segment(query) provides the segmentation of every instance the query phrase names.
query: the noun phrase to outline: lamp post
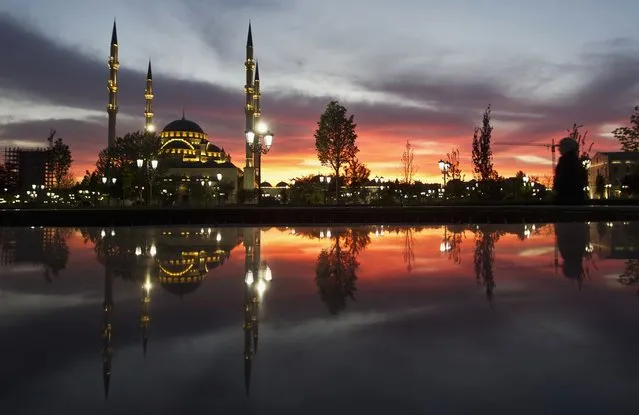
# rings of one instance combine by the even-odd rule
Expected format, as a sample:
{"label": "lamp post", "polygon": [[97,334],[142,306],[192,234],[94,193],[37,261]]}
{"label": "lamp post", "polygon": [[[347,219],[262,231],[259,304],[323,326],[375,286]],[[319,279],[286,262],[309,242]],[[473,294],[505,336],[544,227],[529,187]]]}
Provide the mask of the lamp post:
{"label": "lamp post", "polygon": [[443,185],[445,189],[445,187],[447,183],[447,177],[448,171],[451,167],[451,163],[447,161],[441,160],[438,163],[439,168],[442,173],[443,179]]}
{"label": "lamp post", "polygon": [[[110,190],[111,185],[107,184],[109,183],[109,179],[105,176],[103,177],[102,178],[102,183],[106,186],[107,190],[108,198],[108,204],[110,204],[111,191]],[[113,186],[116,184],[117,180],[117,178],[113,177],[111,178],[111,182]]]}
{"label": "lamp post", "polygon": [[257,125],[256,131],[246,131],[245,135],[248,145],[255,156],[256,163],[255,167],[257,172],[258,192],[257,199],[258,205],[261,201],[261,155],[269,152],[271,148],[274,136],[269,130],[267,125],[260,121]]}
{"label": "lamp post", "polygon": [[152,203],[152,191],[154,175],[159,163],[157,159],[145,160],[140,158],[136,160],[137,166],[140,169],[144,168],[144,173],[149,184],[149,199],[148,204],[151,205]]}
{"label": "lamp post", "polygon": [[324,176],[320,175],[319,179],[321,184],[326,183],[326,187],[322,190],[324,190],[324,202],[325,206],[327,204],[327,200],[328,190],[331,180],[331,177],[329,176]]}

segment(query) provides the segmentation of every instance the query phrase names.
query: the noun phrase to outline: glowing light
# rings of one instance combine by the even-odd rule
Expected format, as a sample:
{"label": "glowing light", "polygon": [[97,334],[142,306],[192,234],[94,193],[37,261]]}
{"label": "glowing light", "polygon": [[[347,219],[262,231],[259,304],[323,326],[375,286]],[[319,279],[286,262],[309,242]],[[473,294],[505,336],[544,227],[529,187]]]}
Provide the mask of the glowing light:
{"label": "glowing light", "polygon": [[264,271],[264,279],[265,281],[270,282],[272,279],[272,272],[269,266],[267,264]]}
{"label": "glowing light", "polygon": [[102,231],[101,229],[100,235],[103,239],[106,235],[106,233],[104,229]]}
{"label": "glowing light", "polygon": [[263,295],[266,290],[266,282],[265,284],[264,280],[259,280],[257,283],[256,287],[258,295],[261,296]]}
{"label": "glowing light", "polygon": [[113,230],[111,230],[111,235],[112,237],[116,235],[115,231]]}
{"label": "glowing light", "polygon": [[151,165],[152,169],[157,169],[159,161],[157,160],[153,159],[155,160],[151,160]]}
{"label": "glowing light", "polygon": [[221,233],[218,232],[216,236],[216,241],[219,242],[222,240],[222,236]]}
{"label": "glowing light", "polygon": [[326,233],[326,237],[331,238],[332,234],[330,230],[327,230]]}
{"label": "glowing light", "polygon": [[260,134],[265,134],[268,130],[268,126],[263,122],[259,122],[256,127],[257,133]]}
{"label": "glowing light", "polygon": [[250,270],[248,270],[246,274],[245,281],[246,284],[248,285],[252,285],[254,281],[254,276],[252,271]]}
{"label": "glowing light", "polygon": [[135,255],[138,256],[140,256],[142,254],[142,250],[141,247],[136,247],[135,251]]}
{"label": "glowing light", "polygon": [[156,244],[152,244],[149,250],[149,253],[151,257],[155,257],[157,253],[157,249],[155,245]]}
{"label": "glowing light", "polygon": [[252,131],[248,131],[245,133],[246,139],[248,144],[253,144],[255,136],[255,133]]}
{"label": "glowing light", "polygon": [[143,287],[148,293],[151,290],[152,286],[152,285],[148,276],[147,279],[144,284]]}

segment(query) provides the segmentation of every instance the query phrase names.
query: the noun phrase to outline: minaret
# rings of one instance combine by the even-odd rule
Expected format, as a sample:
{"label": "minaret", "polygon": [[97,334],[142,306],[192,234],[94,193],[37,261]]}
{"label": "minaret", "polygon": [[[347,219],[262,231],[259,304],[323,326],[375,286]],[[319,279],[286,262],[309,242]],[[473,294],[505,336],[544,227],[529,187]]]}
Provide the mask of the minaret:
{"label": "minaret", "polygon": [[151,320],[150,315],[148,311],[148,307],[150,303],[150,292],[151,288],[150,277],[147,275],[145,282],[142,287],[142,296],[141,303],[142,309],[140,317],[140,327],[142,334],[142,339],[143,355],[146,355],[147,350],[148,338],[148,327]]}
{"label": "minaret", "polygon": [[146,81],[145,96],[145,126],[144,131],[150,133],[154,131],[154,127],[152,123],[153,116],[152,107],[152,101],[154,97],[153,91],[152,80],[152,75],[151,60],[149,59]]}
{"label": "minaret", "polygon": [[109,93],[109,101],[107,106],[108,120],[108,147],[110,148],[115,144],[116,130],[116,116],[118,111],[117,98],[118,85],[117,80],[117,73],[119,68],[118,53],[118,46],[116,24],[114,19],[110,49],[110,54],[108,62],[109,72],[109,77],[107,86]]}
{"label": "minaret", "polygon": [[[246,48],[246,56],[245,67],[246,73],[245,94],[246,98],[245,115],[245,131],[254,131],[255,127],[254,120],[255,107],[253,102],[254,96],[254,72],[255,66],[253,48],[252,29],[249,21],[248,34]],[[244,190],[253,190],[255,187],[255,170],[253,160],[253,153],[251,147],[247,142],[244,136],[246,155],[246,159],[244,171]]]}
{"label": "minaret", "polygon": [[105,399],[108,399],[110,383],[113,349],[111,345],[112,331],[112,322],[111,317],[113,306],[112,283],[112,277],[107,265],[105,265],[105,285],[104,292],[103,313],[102,336],[102,351],[103,373],[103,380]]}
{"label": "minaret", "polygon": [[[260,98],[261,97],[260,86],[259,65],[256,59],[254,79],[253,102],[254,113],[253,111],[253,124],[256,128],[259,124],[261,115]],[[257,151],[253,153],[253,165],[255,169],[255,181],[258,185],[261,181],[260,173],[261,169],[261,151]]]}

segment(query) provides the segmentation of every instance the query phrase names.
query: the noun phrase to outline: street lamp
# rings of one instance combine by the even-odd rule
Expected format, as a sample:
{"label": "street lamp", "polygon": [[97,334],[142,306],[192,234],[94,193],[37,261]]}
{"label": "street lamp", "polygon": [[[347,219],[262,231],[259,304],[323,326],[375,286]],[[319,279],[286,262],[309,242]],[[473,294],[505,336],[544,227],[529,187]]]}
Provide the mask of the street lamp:
{"label": "street lamp", "polygon": [[136,160],[137,168],[141,169],[145,166],[145,170],[144,172],[147,180],[149,184],[149,200],[148,204],[151,205],[152,203],[152,193],[154,174],[157,168],[159,163],[157,159],[146,160],[146,164],[144,159],[140,158]]}
{"label": "street lamp", "polygon": [[451,163],[447,161],[441,160],[437,163],[443,176],[443,183],[444,187],[446,186],[448,170],[450,169],[451,165]]}
{"label": "street lamp", "polygon": [[273,142],[274,136],[269,130],[267,125],[261,121],[256,126],[256,131],[249,130],[245,132],[245,137],[249,146],[255,157],[255,166],[257,171],[258,193],[258,205],[261,200],[261,154],[267,154],[270,150]]}
{"label": "street lamp", "polygon": [[319,177],[320,183],[326,183],[326,187],[324,189],[325,197],[324,204],[327,204],[327,200],[328,190],[331,180],[331,177],[329,176],[324,176],[320,175]]}

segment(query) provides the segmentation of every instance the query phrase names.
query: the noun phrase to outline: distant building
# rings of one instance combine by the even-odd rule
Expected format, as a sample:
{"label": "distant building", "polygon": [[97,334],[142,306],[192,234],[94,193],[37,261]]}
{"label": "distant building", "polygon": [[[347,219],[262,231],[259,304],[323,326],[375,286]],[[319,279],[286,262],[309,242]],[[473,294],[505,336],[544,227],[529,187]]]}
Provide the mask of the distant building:
{"label": "distant building", "polygon": [[50,148],[31,149],[13,148],[6,148],[4,157],[5,173],[5,185],[9,193],[22,193],[33,188],[51,188],[54,184],[53,172],[50,162]]}
{"label": "distant building", "polygon": [[599,222],[590,224],[590,239],[593,247],[593,251],[601,258],[610,259],[639,259],[639,223],[632,222],[616,223]]}
{"label": "distant building", "polygon": [[639,164],[639,152],[599,152],[591,159],[588,174],[590,198],[598,198],[596,186],[597,177],[600,175],[604,178],[605,187],[604,198],[610,198],[619,197],[621,193],[622,180],[635,169]]}

